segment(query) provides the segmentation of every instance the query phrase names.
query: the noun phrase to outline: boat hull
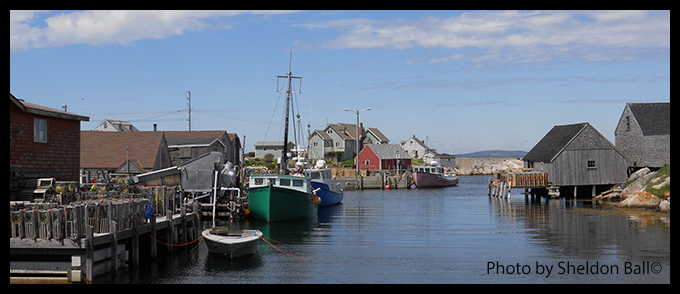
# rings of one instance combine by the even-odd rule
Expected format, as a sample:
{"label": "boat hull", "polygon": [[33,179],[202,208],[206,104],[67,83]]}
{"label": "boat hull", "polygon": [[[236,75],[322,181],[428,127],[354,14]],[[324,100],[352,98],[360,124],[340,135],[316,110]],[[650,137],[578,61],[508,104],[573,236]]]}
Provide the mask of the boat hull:
{"label": "boat hull", "polygon": [[338,204],[342,201],[344,196],[342,191],[337,192],[330,190],[328,184],[312,181],[311,185],[314,190],[318,189],[316,195],[320,197],[321,201],[318,206],[321,207],[334,205]]}
{"label": "boat hull", "polygon": [[317,212],[317,205],[313,203],[313,195],[299,191],[291,189],[282,188],[274,186],[266,186],[262,187],[256,187],[248,189],[248,208],[251,216],[257,219],[269,222],[285,221],[303,219],[315,216]]}
{"label": "boat hull", "polygon": [[244,230],[242,234],[234,236],[228,235],[229,236],[214,234],[214,230],[208,229],[202,232],[202,234],[210,254],[225,256],[231,258],[231,259],[248,256],[254,254],[257,250],[262,232],[258,230]]}
{"label": "boat hull", "polygon": [[412,175],[414,184],[419,188],[441,187],[445,187],[454,186],[458,184],[458,177],[450,178],[445,177],[440,174],[436,174],[424,172],[413,172]]}

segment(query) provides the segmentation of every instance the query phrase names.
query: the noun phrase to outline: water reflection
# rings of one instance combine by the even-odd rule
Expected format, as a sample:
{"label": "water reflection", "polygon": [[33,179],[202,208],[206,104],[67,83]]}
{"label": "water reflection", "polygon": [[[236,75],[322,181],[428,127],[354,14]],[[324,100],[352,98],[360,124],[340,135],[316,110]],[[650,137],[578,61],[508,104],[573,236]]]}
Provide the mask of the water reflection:
{"label": "water reflection", "polygon": [[[670,240],[670,218],[668,214],[607,207],[599,207],[590,200],[574,199],[542,199],[538,201],[527,198],[523,201],[519,199],[507,199],[489,198],[489,203],[493,214],[499,223],[512,223],[521,224],[532,237],[535,243],[545,245],[549,253],[555,256],[586,259],[606,258],[611,255],[624,259],[657,258],[662,258],[669,252]],[[655,234],[641,234],[640,230],[653,230]]]}

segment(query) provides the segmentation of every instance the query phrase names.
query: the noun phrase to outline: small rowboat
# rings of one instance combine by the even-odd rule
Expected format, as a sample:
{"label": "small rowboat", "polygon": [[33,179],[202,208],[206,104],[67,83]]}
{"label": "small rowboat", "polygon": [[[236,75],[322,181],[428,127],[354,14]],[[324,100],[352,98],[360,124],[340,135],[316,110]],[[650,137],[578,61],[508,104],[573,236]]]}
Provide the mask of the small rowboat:
{"label": "small rowboat", "polygon": [[221,230],[217,228],[204,230],[202,234],[208,248],[210,254],[227,256],[231,259],[252,255],[256,252],[262,236],[262,232],[258,230],[241,230],[237,231]]}
{"label": "small rowboat", "polygon": [[[257,230],[243,230],[232,228],[219,228],[215,226],[217,190],[217,178],[218,174],[216,172],[215,177],[214,192],[211,199],[212,210],[213,219],[212,228],[204,230],[202,234],[210,254],[227,256],[231,259],[247,256],[254,254],[258,247],[260,240],[263,235],[261,231]],[[219,188],[222,190],[234,190],[238,192],[237,197],[240,197],[240,189],[236,188]]]}

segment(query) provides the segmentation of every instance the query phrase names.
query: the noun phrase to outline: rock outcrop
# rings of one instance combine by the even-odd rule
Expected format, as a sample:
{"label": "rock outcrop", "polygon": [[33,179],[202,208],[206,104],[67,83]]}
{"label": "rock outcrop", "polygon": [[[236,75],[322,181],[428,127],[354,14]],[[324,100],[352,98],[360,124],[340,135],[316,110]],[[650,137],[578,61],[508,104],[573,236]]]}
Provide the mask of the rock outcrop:
{"label": "rock outcrop", "polygon": [[595,197],[596,200],[611,200],[619,198],[623,200],[617,205],[620,207],[633,207],[648,208],[666,212],[670,212],[670,192],[666,192],[662,194],[657,192],[670,185],[670,174],[661,172],[653,173],[648,168],[644,168],[632,174],[629,178],[626,186],[622,189],[616,186],[609,190]]}

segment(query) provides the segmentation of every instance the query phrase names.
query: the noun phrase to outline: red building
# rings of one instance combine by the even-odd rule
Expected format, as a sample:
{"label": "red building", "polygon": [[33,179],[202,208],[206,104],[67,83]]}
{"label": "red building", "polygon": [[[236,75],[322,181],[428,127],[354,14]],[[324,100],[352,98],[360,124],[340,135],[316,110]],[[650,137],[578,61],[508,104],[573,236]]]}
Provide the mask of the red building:
{"label": "red building", "polygon": [[32,179],[52,177],[62,181],[78,181],[80,165],[80,121],[89,121],[89,117],[80,115],[27,102],[17,98],[10,93],[10,183],[12,191],[22,189],[27,179]]}
{"label": "red building", "polygon": [[359,169],[364,170],[376,171],[379,170],[411,170],[411,158],[405,150],[399,144],[368,144],[359,154]]}

